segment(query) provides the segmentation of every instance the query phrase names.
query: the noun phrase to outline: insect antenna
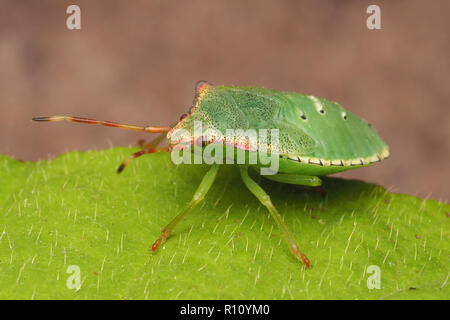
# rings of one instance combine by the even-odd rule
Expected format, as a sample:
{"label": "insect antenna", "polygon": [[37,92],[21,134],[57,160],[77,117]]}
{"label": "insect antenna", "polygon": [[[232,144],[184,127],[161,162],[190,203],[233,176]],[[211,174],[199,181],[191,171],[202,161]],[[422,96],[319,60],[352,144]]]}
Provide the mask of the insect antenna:
{"label": "insect antenna", "polygon": [[49,117],[36,117],[32,118],[33,121],[44,122],[52,122],[65,121],[81,123],[101,125],[111,127],[144,132],[155,133],[167,132],[172,128],[168,127],[157,127],[147,126],[147,127],[131,125],[118,123],[109,121],[105,121],[87,118],[78,117],[72,116],[51,116]]}

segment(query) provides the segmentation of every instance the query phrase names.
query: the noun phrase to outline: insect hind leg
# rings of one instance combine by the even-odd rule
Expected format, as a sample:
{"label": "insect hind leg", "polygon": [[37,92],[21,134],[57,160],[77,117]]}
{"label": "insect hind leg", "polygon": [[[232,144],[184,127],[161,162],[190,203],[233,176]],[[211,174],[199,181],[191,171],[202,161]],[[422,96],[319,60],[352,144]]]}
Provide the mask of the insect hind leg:
{"label": "insect hind leg", "polygon": [[309,259],[301,252],[299,247],[295,239],[290,232],[286,225],[282,220],[278,212],[272,203],[269,196],[265,192],[248,174],[248,166],[240,166],[240,171],[242,179],[244,183],[247,187],[256,197],[268,210],[272,217],[275,221],[282,232],[285,239],[291,251],[298,259],[302,261],[305,267],[309,267],[310,263]]}
{"label": "insect hind leg", "polygon": [[270,175],[263,175],[264,178],[274,181],[282,183],[299,185],[306,186],[315,187],[320,186],[322,185],[322,181],[319,177],[315,176],[300,175],[294,174],[286,174],[278,173],[280,174]]}

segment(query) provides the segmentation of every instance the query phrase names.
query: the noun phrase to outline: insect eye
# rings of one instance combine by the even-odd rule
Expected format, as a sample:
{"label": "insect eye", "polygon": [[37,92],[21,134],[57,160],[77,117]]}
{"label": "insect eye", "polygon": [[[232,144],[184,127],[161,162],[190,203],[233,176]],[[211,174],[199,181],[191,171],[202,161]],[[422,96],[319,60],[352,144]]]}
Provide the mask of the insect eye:
{"label": "insect eye", "polygon": [[302,113],[301,117],[304,121],[305,120],[307,119],[305,115],[303,114]]}
{"label": "insect eye", "polygon": [[322,109],[321,109],[318,111],[322,114],[324,114],[326,112]]}
{"label": "insect eye", "polygon": [[347,120],[347,116],[345,112],[342,112],[342,118],[345,120]]}
{"label": "insect eye", "polygon": [[181,121],[188,116],[186,115],[188,114],[182,114],[180,117],[180,121]]}

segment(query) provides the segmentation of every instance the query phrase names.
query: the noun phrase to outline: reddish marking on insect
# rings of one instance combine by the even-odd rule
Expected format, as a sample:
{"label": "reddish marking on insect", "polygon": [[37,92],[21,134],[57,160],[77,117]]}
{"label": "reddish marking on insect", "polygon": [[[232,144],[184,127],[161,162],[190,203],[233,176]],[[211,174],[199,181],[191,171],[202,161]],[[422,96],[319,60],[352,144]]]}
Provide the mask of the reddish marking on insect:
{"label": "reddish marking on insect", "polygon": [[170,232],[168,232],[166,227],[164,228],[163,229],[161,235],[153,244],[151,248],[154,254],[156,252],[161,244],[164,243],[169,236],[170,234]]}
{"label": "reddish marking on insect", "polygon": [[[91,119],[86,118],[72,117],[72,121],[75,122],[81,123],[94,124],[101,124],[101,122],[97,120]],[[105,121],[105,125],[107,125],[110,123],[106,123]]]}
{"label": "reddish marking on insect", "polygon": [[208,89],[206,88],[210,87],[210,84],[208,82],[200,82],[197,87],[197,91],[198,95],[200,95],[206,90]]}
{"label": "reddish marking on insect", "polygon": [[205,139],[201,136],[196,138],[194,136],[193,139],[193,145],[195,145],[203,147],[205,146],[207,142],[206,143]]}
{"label": "reddish marking on insect", "polygon": [[306,268],[308,268],[310,265],[310,261],[307,257],[307,256],[302,253],[299,248],[295,243],[294,243],[289,246],[292,253],[303,262]]}
{"label": "reddish marking on insect", "polygon": [[187,117],[187,114],[182,114],[180,117],[180,121],[181,121]]}
{"label": "reddish marking on insect", "polygon": [[104,123],[105,126],[112,127],[118,127],[118,125],[113,123],[105,122],[107,123]]}
{"label": "reddish marking on insect", "polygon": [[[212,85],[205,81],[199,81],[196,86],[195,92],[196,90],[196,92],[194,100],[191,106],[187,115],[186,116],[190,115],[197,109],[199,101],[200,101],[202,97],[208,90],[211,86]],[[184,118],[180,120],[168,133],[167,137],[169,138],[171,137],[173,132],[179,128],[183,124],[183,120],[187,117],[182,117]]]}
{"label": "reddish marking on insect", "polygon": [[155,252],[157,251],[161,243],[162,242],[158,240],[160,239],[156,240],[153,244],[151,248],[152,251]]}
{"label": "reddish marking on insect", "polygon": [[305,265],[306,268],[309,268],[310,266],[310,261],[303,253],[302,255],[302,261]]}
{"label": "reddish marking on insect", "polygon": [[[248,139],[242,138],[238,138],[234,137],[234,138],[212,137],[209,139],[205,139],[205,137],[199,137],[193,136],[187,139],[181,136],[178,140],[172,139],[171,142],[172,148],[175,150],[181,150],[186,149],[190,146],[200,146],[204,147],[206,144],[215,143],[222,144],[225,146],[231,146],[243,150],[256,152],[258,146],[252,145]],[[267,150],[270,150],[270,145],[266,145]],[[173,133],[171,131],[169,134]]]}

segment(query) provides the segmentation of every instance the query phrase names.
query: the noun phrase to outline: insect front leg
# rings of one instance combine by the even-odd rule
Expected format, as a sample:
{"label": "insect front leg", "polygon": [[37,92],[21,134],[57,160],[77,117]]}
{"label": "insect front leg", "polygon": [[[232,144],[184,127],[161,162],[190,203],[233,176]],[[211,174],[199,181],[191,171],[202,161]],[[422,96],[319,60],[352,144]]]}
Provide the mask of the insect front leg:
{"label": "insect front leg", "polygon": [[[156,149],[162,142],[166,137],[167,133],[166,132],[162,132],[157,135],[156,138],[153,139],[149,141],[143,140],[139,140],[137,145],[143,149]],[[178,123],[172,123],[168,126],[171,128],[172,128]]]}
{"label": "insect front leg", "polygon": [[213,164],[209,170],[205,175],[202,180],[193,197],[186,207],[171,221],[163,228],[160,236],[153,244],[151,248],[153,252],[156,252],[160,245],[165,242],[172,232],[175,227],[205,196],[211,187],[214,181],[220,166],[217,164]]}
{"label": "insect front leg", "polygon": [[168,151],[169,147],[165,147],[163,148],[147,149],[138,151],[131,155],[122,162],[117,171],[117,173],[121,173],[131,160],[139,157],[143,155],[152,153]]}
{"label": "insect front leg", "polygon": [[310,263],[309,259],[301,252],[299,247],[295,239],[290,232],[285,224],[282,220],[278,212],[272,203],[269,196],[265,192],[248,174],[248,166],[240,166],[240,171],[242,179],[244,183],[247,187],[258,199],[268,210],[282,232],[287,243],[292,253],[299,259],[303,262],[306,267],[309,267]]}

